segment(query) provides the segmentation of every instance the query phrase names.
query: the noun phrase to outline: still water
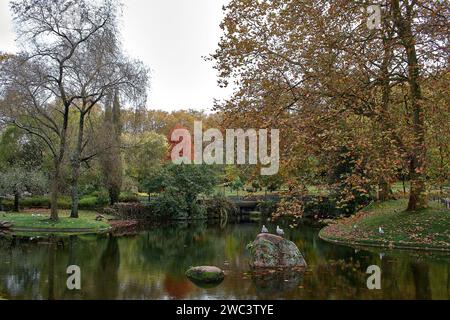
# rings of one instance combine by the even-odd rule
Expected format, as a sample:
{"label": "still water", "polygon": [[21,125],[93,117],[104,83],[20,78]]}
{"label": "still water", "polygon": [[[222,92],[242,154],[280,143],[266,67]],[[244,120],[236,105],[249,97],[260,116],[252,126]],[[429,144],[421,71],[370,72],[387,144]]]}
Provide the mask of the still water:
{"label": "still water", "polygon": [[[330,244],[318,239],[318,229],[307,227],[287,231],[286,237],[297,244],[309,265],[305,272],[252,274],[248,266],[248,253],[245,246],[254,239],[260,229],[259,224],[247,224],[231,225],[224,228],[209,227],[204,224],[180,225],[150,229],[135,236],[124,237],[92,236],[75,236],[50,240],[44,238],[29,240],[0,239],[0,298],[7,299],[450,299],[450,255],[395,251],[361,250]],[[189,266],[214,265],[225,270],[227,275],[223,283],[214,288],[201,288],[190,282],[184,275]],[[81,291],[69,291],[66,287],[66,270],[69,265],[78,265],[81,269]],[[382,290],[368,290],[366,284],[367,277],[366,270],[369,265],[379,265],[382,271]]]}

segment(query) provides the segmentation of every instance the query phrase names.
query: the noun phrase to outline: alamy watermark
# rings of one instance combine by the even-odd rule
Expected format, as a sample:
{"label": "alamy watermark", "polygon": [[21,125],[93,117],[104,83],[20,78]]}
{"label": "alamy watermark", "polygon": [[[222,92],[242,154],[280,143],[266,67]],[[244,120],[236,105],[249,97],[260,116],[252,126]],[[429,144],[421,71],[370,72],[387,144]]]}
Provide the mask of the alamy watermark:
{"label": "alamy watermark", "polygon": [[66,282],[67,288],[70,290],[81,290],[81,271],[80,267],[75,265],[72,265],[67,268],[66,272],[69,276]]}
{"label": "alamy watermark", "polygon": [[[203,133],[203,125],[201,121],[196,121],[194,124],[194,132],[193,139],[190,131],[186,129],[177,129],[172,132],[170,141],[178,143],[173,148],[171,154],[171,159],[174,164],[182,164],[231,165],[235,164],[242,165],[246,164],[251,165],[261,165],[261,175],[274,175],[278,173],[280,164],[279,145],[279,129],[270,129],[270,135],[268,129],[262,129],[258,131],[254,129],[242,130],[244,129],[229,129],[225,130],[225,137],[219,129],[209,129]],[[268,145],[270,139],[270,149]]]}
{"label": "alamy watermark", "polygon": [[367,288],[370,290],[381,290],[381,268],[376,265],[372,265],[367,268],[367,269],[366,273],[370,275],[367,280]]}

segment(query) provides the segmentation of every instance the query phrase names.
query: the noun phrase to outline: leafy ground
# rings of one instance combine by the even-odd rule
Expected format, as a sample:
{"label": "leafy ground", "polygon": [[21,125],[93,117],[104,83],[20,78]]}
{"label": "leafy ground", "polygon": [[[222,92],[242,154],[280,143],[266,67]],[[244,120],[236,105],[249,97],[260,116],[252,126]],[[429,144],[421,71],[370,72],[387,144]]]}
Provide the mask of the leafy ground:
{"label": "leafy ground", "polygon": [[[339,221],[323,229],[320,233],[321,238],[325,240],[347,244],[393,247],[399,247],[417,249],[436,249],[450,251],[450,211],[438,203],[431,201],[429,209],[410,213],[405,211],[407,204],[407,200],[401,199],[402,200],[391,201],[380,203],[375,203],[366,208],[356,215]],[[379,232],[380,226],[384,230],[384,235]]]}
{"label": "leafy ground", "polygon": [[59,213],[60,218],[58,222],[56,222],[49,220],[49,210],[31,210],[23,213],[4,213],[0,214],[0,221],[5,221],[13,224],[13,229],[50,229],[62,231],[66,229],[68,230],[73,229],[92,229],[94,232],[102,229],[109,228],[109,224],[105,222],[96,220],[97,213],[93,211],[80,211],[78,219],[70,219],[70,211],[66,210],[61,210]]}

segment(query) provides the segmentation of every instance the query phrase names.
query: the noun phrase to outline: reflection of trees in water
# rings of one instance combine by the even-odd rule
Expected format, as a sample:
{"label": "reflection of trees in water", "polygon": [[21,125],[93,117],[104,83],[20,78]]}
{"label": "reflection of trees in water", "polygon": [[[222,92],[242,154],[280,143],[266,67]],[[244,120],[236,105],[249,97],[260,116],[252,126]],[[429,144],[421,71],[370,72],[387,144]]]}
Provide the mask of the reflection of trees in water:
{"label": "reflection of trees in water", "polygon": [[[150,298],[158,298],[166,295],[170,298],[176,298],[181,295],[188,295],[185,297],[195,297],[203,291],[188,281],[185,276],[185,271],[190,267],[196,265],[216,265],[223,268],[225,260],[230,263],[225,266],[226,271],[230,268],[239,269],[247,265],[242,257],[246,245],[256,234],[253,226],[251,233],[243,232],[241,228],[230,226],[225,231],[218,228],[207,228],[204,223],[187,225],[174,225],[164,228],[149,231],[130,241],[120,242],[122,252],[134,252],[122,264],[121,269],[133,268],[141,271],[126,275],[126,283],[142,284],[142,288]],[[244,287],[249,287],[252,283],[232,280],[216,289],[207,291],[211,293],[222,290],[222,286],[232,286],[236,285],[236,289],[230,290],[230,298],[233,298],[236,290],[242,291]],[[130,284],[127,290],[127,294],[132,295],[138,294]],[[128,286],[122,283],[122,289]],[[160,292],[163,287],[164,292]]]}
{"label": "reflection of trees in water", "polygon": [[[10,238],[0,238],[0,292],[8,299],[25,299],[30,296],[43,299],[47,295],[46,291],[41,291],[40,285],[41,281],[41,277],[43,277],[43,281],[47,281],[45,270],[47,266],[48,256],[48,252],[46,247],[40,248],[34,252],[30,245],[23,245],[19,242],[15,241]],[[41,295],[45,292],[45,296]]]}
{"label": "reflection of trees in water", "polygon": [[[0,240],[0,261],[10,263],[0,263],[0,291],[5,293],[5,298],[12,299],[74,299],[99,297],[91,289],[97,284],[93,270],[99,265],[100,252],[106,247],[104,240],[90,237],[81,240],[76,237],[68,238],[55,238],[27,240],[26,239]],[[82,291],[69,291],[66,286],[67,276],[66,271],[68,266],[73,264],[81,266]],[[106,272],[111,273],[111,269]]]}
{"label": "reflection of trees in water", "polygon": [[55,245],[52,241],[48,246],[48,300],[55,300],[55,270],[56,250]]}
{"label": "reflection of trees in water", "polygon": [[274,272],[270,271],[262,272],[252,272],[251,278],[254,285],[259,298],[264,299],[275,299],[282,298],[284,294],[295,291],[297,290],[303,278],[304,273],[300,271],[288,270]]}
{"label": "reflection of trees in water", "polygon": [[102,297],[102,299],[109,300],[117,299],[119,295],[119,286],[120,288],[118,273],[120,262],[120,252],[117,238],[110,236],[106,241],[106,245],[100,257],[94,276],[92,280],[96,285],[94,286],[95,290],[93,297]]}
{"label": "reflection of trees in water", "polygon": [[217,252],[218,247],[224,246],[219,242],[214,240],[206,231],[206,225],[202,224],[197,224],[190,226],[184,225],[174,226],[166,228],[153,230],[140,237],[137,242],[139,254],[142,258],[153,269],[168,271],[173,276],[183,276],[188,267],[195,265],[202,261],[206,264],[213,261]]}
{"label": "reflection of trees in water", "polygon": [[420,300],[428,300],[432,298],[430,287],[429,274],[429,270],[428,266],[422,263],[418,262],[411,262],[411,270],[413,275],[415,290],[415,294],[414,298]]}
{"label": "reflection of trees in water", "polygon": [[[129,299],[188,298],[196,299],[206,297],[233,299],[277,298],[288,299],[400,299],[449,299],[449,255],[439,255],[431,257],[422,253],[388,251],[381,261],[377,250],[355,252],[352,248],[329,244],[317,238],[317,231],[306,227],[294,231],[286,229],[286,237],[296,243],[305,256],[309,266],[307,271],[299,278],[281,274],[262,278],[252,278],[248,265],[246,245],[255,238],[261,226],[251,224],[241,225],[231,225],[224,229],[207,227],[203,224],[170,226],[165,228],[151,230],[138,236],[126,238],[112,238],[105,236],[87,236],[63,238],[64,245],[59,245],[43,239],[30,241],[0,239],[0,295],[8,299],[99,299],[125,298]],[[225,268],[228,273],[223,283],[216,288],[205,290],[193,285],[185,278],[184,273],[189,266],[210,264]],[[82,291],[68,291],[66,287],[66,268],[72,264],[80,266],[82,271]],[[382,269],[382,291],[369,291],[366,286],[366,270],[369,265],[379,265]]]}
{"label": "reflection of trees in water", "polygon": [[189,280],[184,277],[183,278],[175,277],[171,276],[170,274],[166,274],[165,276],[164,283],[164,287],[166,291],[170,296],[171,298],[178,299],[183,299],[187,297],[189,293],[193,290],[193,285]]}

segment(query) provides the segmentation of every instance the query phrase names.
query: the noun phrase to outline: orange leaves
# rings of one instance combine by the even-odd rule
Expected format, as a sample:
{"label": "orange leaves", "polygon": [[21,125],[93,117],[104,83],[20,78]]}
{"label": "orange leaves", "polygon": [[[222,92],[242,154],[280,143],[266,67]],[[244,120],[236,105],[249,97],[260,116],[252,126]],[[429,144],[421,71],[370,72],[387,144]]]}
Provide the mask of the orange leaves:
{"label": "orange leaves", "polygon": [[[341,156],[351,157],[352,171],[339,179],[349,186],[342,191],[348,193],[350,201],[354,191],[365,195],[381,181],[392,182],[400,172],[408,172],[412,155],[417,154],[417,161],[424,163],[429,142],[415,133],[413,100],[408,81],[407,52],[402,49],[403,44],[395,34],[394,25],[383,24],[383,29],[375,32],[367,29],[364,22],[358,23],[361,19],[360,7],[354,1],[344,0],[338,2],[306,0],[299,6],[297,1],[236,1],[227,6],[227,21],[233,34],[225,34],[215,58],[219,70],[223,70],[227,76],[239,78],[238,88],[231,100],[217,108],[223,111],[230,123],[253,127],[260,125],[278,127],[282,132],[281,148],[283,171],[298,176],[301,183],[321,184],[332,169],[340,164]],[[448,121],[444,122],[445,108],[448,104],[448,74],[446,79],[436,81],[432,79],[417,79],[423,83],[435,81],[424,91],[431,100],[419,99],[419,111],[416,115],[422,122],[432,117],[433,129],[433,143],[444,152],[433,151],[433,163],[449,163],[448,140]],[[420,164],[411,174],[419,176],[429,173],[429,168]],[[442,182],[449,167],[440,165],[439,178]],[[308,158],[316,158],[315,169],[311,168]],[[436,112],[435,102],[440,106]],[[439,34],[443,30],[435,30]]]}
{"label": "orange leaves", "polygon": [[303,217],[304,211],[303,201],[295,197],[293,198],[289,197],[287,198],[283,198],[278,205],[276,212],[272,215],[272,219],[275,220],[280,218],[284,216],[289,216],[287,217],[293,218],[293,223],[291,223],[291,228],[296,227],[298,222]]}

